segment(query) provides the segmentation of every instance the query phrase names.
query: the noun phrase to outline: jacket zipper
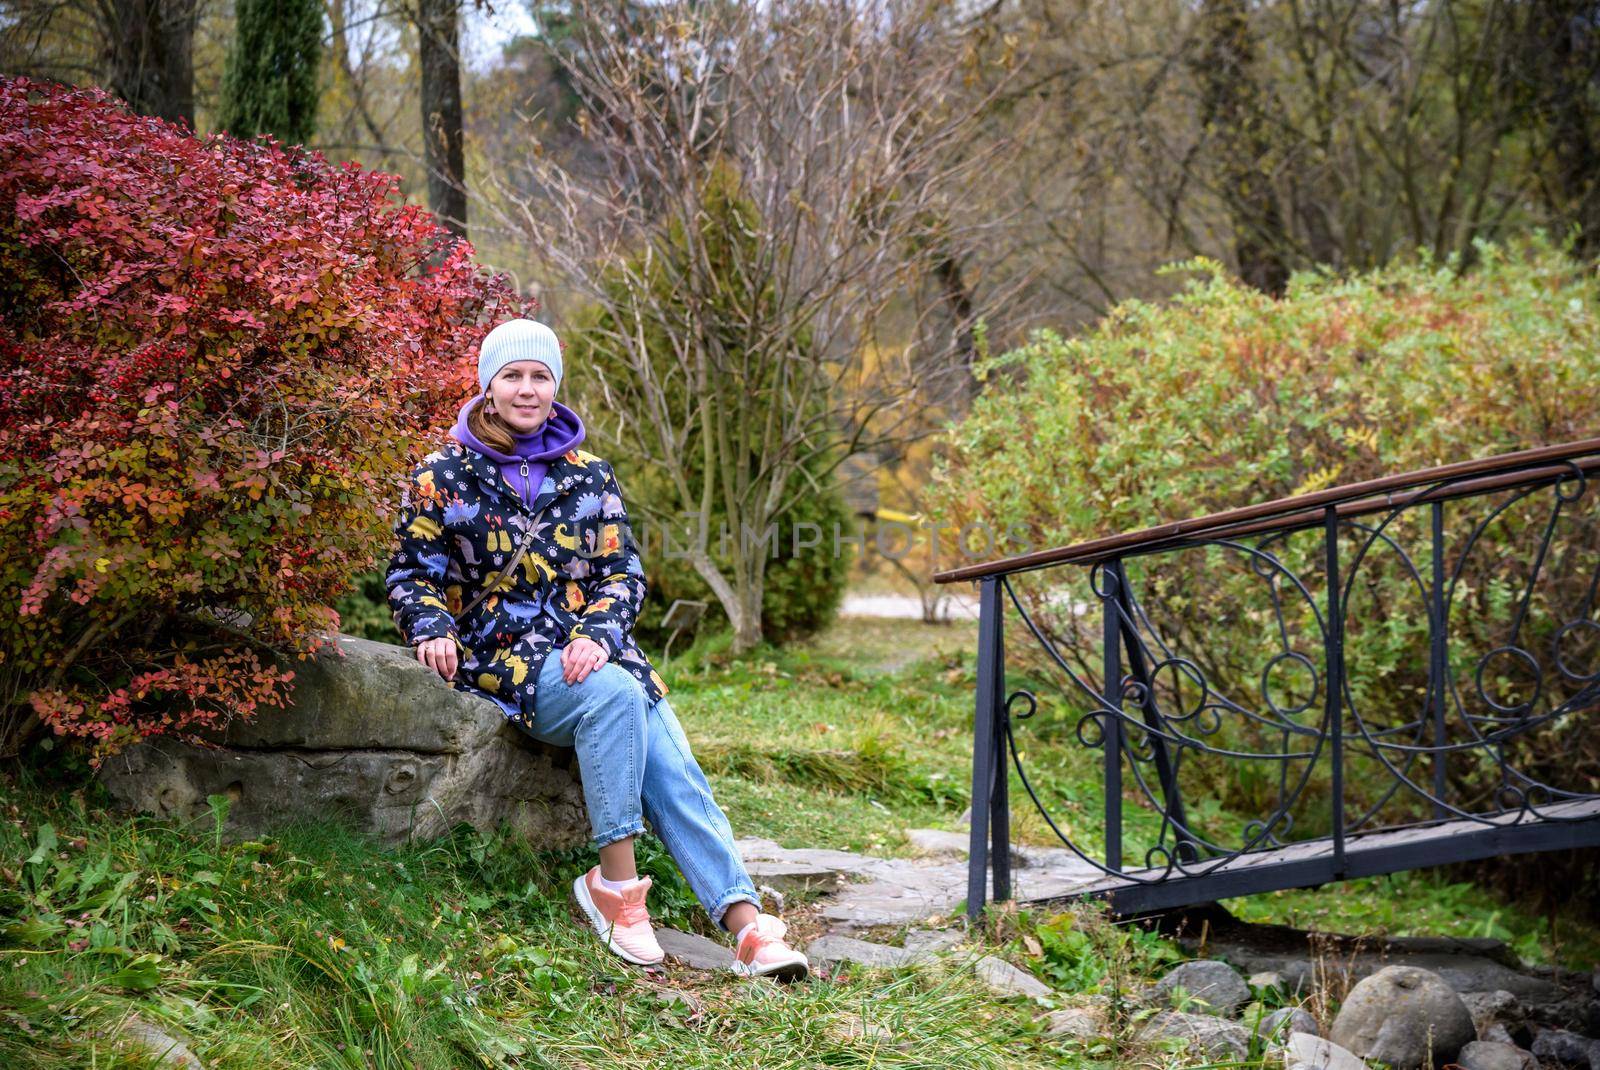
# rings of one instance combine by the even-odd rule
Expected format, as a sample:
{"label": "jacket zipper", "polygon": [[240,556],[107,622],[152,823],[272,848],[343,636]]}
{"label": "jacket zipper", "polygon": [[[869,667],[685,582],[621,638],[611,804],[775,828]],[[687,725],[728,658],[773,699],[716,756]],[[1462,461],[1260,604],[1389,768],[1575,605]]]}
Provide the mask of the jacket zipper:
{"label": "jacket zipper", "polygon": [[531,505],[531,501],[528,499],[527,494],[529,489],[529,468],[527,460],[523,459],[520,466],[520,474],[523,480],[522,497],[525,505]]}

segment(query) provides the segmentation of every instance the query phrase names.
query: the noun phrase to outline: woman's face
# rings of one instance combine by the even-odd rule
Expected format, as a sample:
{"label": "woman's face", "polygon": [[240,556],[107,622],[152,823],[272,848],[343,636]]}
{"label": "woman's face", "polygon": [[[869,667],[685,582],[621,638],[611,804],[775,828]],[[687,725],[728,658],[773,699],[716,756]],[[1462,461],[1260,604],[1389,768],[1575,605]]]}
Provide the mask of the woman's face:
{"label": "woman's face", "polygon": [[489,385],[489,405],[518,434],[531,433],[543,424],[552,410],[556,388],[555,380],[546,365],[539,361],[523,360],[508,364],[498,372]]}

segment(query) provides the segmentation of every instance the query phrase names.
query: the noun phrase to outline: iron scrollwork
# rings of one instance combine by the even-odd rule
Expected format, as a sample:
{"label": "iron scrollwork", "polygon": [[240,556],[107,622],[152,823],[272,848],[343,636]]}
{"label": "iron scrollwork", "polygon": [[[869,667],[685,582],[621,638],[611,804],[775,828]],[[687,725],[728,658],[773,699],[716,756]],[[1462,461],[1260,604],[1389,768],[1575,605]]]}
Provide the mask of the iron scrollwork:
{"label": "iron scrollwork", "polygon": [[[1600,799],[1592,782],[1557,784],[1548,739],[1600,704],[1600,492],[1591,487],[1599,449],[1560,461],[1432,480],[1379,500],[1354,492],[1254,524],[1234,522],[1079,561],[1043,565],[1028,560],[984,577],[989,668],[991,760],[1007,766],[1051,831],[1128,902],[1174,903],[1343,876],[1347,872],[1401,868],[1373,854],[1403,830],[1448,828],[1464,835],[1514,825],[1572,823],[1600,843]],[[1098,757],[1105,800],[1099,830],[1069,832],[1053,810],[1063,800],[1025,767],[1019,734],[1063,729],[1069,748]],[[1488,839],[1470,848],[1429,847],[1414,864],[1481,856]],[[1084,577],[1091,597],[1063,607],[1056,576]],[[1001,613],[1020,623],[1027,640],[1008,652],[1000,637]],[[1006,691],[1008,662],[1028,679]],[[1099,666],[1087,654],[1094,633],[1100,635]],[[1023,587],[1023,576],[1043,578],[1039,590]],[[1592,737],[1600,727],[1587,719],[1577,726]],[[1085,623],[1097,602],[1101,628]]]}

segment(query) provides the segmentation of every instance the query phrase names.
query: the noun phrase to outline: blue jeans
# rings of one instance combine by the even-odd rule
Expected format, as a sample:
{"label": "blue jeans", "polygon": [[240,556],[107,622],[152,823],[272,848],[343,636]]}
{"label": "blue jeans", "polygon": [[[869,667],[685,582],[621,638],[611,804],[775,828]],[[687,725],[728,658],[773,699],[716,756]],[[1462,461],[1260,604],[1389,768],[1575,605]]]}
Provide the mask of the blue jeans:
{"label": "blue jeans", "polygon": [[577,684],[569,685],[563,679],[559,649],[545,659],[536,687],[534,726],[522,729],[543,743],[575,747],[595,846],[600,847],[643,832],[645,819],[665,844],[696,895],[717,925],[730,905],[741,900],[760,906],[760,899],[735,846],[728,820],[713,798],[707,781],[694,759],[680,723],[665,696],[651,707],[643,687],[625,670],[609,662]]}

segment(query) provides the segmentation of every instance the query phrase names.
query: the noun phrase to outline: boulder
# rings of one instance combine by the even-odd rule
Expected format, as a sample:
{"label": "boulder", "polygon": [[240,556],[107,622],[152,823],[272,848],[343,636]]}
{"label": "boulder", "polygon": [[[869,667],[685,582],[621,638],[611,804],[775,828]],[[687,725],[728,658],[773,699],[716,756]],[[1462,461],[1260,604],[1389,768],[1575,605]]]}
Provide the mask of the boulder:
{"label": "boulder", "polygon": [[657,928],[656,933],[659,944],[670,961],[693,969],[704,970],[731,969],[734,959],[733,950],[728,946],[699,935],[666,928]]}
{"label": "boulder", "polygon": [[969,834],[935,829],[905,829],[904,834],[909,845],[920,852],[931,855],[964,856],[969,852]]}
{"label": "boulder", "polygon": [[1479,1034],[1479,1039],[1518,1047],[1518,1041],[1503,1024],[1494,1023],[1481,1030]]}
{"label": "boulder", "polygon": [[1145,1043],[1175,1039],[1187,1041],[1189,1047],[1199,1049],[1212,1058],[1220,1060],[1242,1060],[1248,1055],[1249,1035],[1240,1024],[1211,1015],[1186,1013],[1175,1011],[1161,1011],[1152,1016],[1139,1032],[1139,1039]]}
{"label": "boulder", "polygon": [[933,929],[907,931],[904,941],[905,950],[931,954],[951,949],[967,942],[967,935],[963,930],[957,929],[934,930]]}
{"label": "boulder", "polygon": [[232,838],[256,837],[304,819],[340,818],[389,844],[440,836],[461,821],[488,831],[504,821],[540,849],[581,845],[590,835],[574,752],[538,743],[510,724],[495,704],[452,687],[403,648],[342,635],[318,657],[286,665],[295,672],[291,704],[283,710],[263,710],[250,722],[234,721],[209,748],[160,737],[126,749],[105,762],[100,774],[114,798],[128,808],[181,819],[209,818],[208,795],[230,799],[225,834]]}
{"label": "boulder", "polygon": [[834,966],[840,963],[850,963],[870,968],[894,968],[910,965],[924,957],[924,953],[835,934],[829,934],[812,941],[805,950],[808,960],[815,966]]}
{"label": "boulder", "polygon": [[1365,1063],[1348,1050],[1311,1033],[1293,1032],[1288,1037],[1283,1053],[1285,1070],[1367,1070]]}
{"label": "boulder", "polygon": [[1532,1052],[1542,1064],[1572,1068],[1576,1070],[1600,1070],[1600,1040],[1594,1040],[1566,1030],[1558,1029],[1544,1029],[1533,1039]]}
{"label": "boulder", "polygon": [[1537,1062],[1532,1054],[1512,1045],[1479,1040],[1465,1044],[1455,1059],[1461,1070],[1539,1070]]}
{"label": "boulder", "polygon": [[844,876],[837,868],[798,863],[767,861],[752,861],[746,863],[746,872],[758,886],[769,887],[785,895],[805,894],[815,892],[830,892],[836,890],[844,880]]}
{"label": "boulder", "polygon": [[1497,1024],[1509,1033],[1523,1028],[1526,1021],[1526,1011],[1515,995],[1502,989],[1497,991],[1461,993],[1461,998],[1471,1014],[1479,1039],[1487,1040],[1492,1039],[1489,1034]]}
{"label": "boulder", "polygon": [[1236,1010],[1251,999],[1251,990],[1242,977],[1227,963],[1216,960],[1196,960],[1182,963],[1170,970],[1149,992],[1147,1002],[1159,1006],[1168,1004],[1174,991],[1181,987],[1189,997],[1203,1002],[1205,1012],[1226,1017],[1233,1015]]}
{"label": "boulder", "polygon": [[[1434,937],[1368,939],[1308,933],[1284,926],[1232,924],[1222,931],[1210,933],[1205,953],[1232,963],[1245,974],[1278,973],[1280,991],[1287,996],[1306,996],[1321,984],[1353,984],[1389,965],[1413,965],[1437,974],[1458,993],[1510,991],[1527,1007],[1558,1003],[1570,993],[1561,978],[1523,967],[1510,947],[1496,940]],[[1179,944],[1194,952],[1200,947],[1197,933],[1179,937]]]}
{"label": "boulder", "polygon": [[1022,996],[1033,998],[1050,997],[1053,993],[1051,989],[1032,975],[995,956],[986,955],[978,959],[974,965],[977,976],[991,992],[1001,997]]}
{"label": "boulder", "polygon": [[163,1070],[204,1070],[203,1064],[193,1053],[185,1042],[164,1028],[131,1013],[114,1028],[101,1031],[100,1035],[109,1038],[113,1044],[141,1057],[139,1065],[150,1065]]}
{"label": "boulder", "polygon": [[1108,1029],[1107,1001],[1102,998],[1097,1001],[1067,1007],[1050,1012],[1047,1019],[1046,1035],[1059,1038],[1087,1041],[1099,1040],[1105,1037]]}
{"label": "boulder", "polygon": [[1316,1020],[1310,1013],[1300,1007],[1284,1007],[1273,1011],[1260,1020],[1259,1033],[1262,1038],[1270,1042],[1281,1042],[1293,1034],[1298,1033],[1320,1038],[1320,1029]]}
{"label": "boulder", "polygon": [[1472,1017],[1463,1001],[1437,974],[1412,966],[1388,966],[1352,987],[1331,1027],[1329,1039],[1364,1059],[1383,1062],[1397,1070],[1416,1070],[1427,1065],[1440,1066],[1453,1060],[1462,1047],[1477,1037]]}

